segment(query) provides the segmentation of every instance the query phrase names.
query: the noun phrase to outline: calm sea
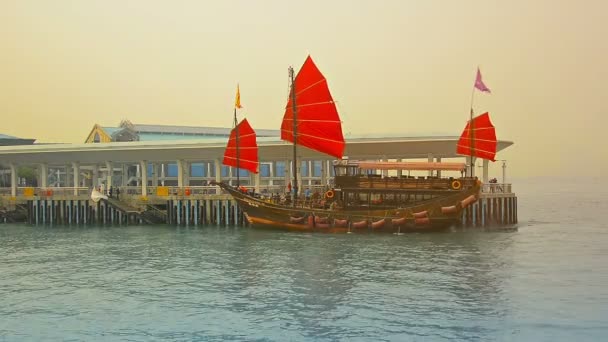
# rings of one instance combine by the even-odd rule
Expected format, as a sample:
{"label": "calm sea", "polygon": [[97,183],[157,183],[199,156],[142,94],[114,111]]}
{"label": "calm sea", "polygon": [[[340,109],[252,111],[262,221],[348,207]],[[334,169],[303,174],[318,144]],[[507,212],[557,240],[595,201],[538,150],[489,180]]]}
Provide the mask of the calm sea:
{"label": "calm sea", "polygon": [[519,341],[608,341],[608,188],[598,180],[566,181],[516,180],[513,187],[519,196],[519,232],[469,232],[393,235],[327,235],[272,232],[216,227],[195,228],[157,227],[32,227],[24,225],[0,225],[0,341],[158,341],[257,340],[280,341],[320,340],[377,341],[442,340]]}

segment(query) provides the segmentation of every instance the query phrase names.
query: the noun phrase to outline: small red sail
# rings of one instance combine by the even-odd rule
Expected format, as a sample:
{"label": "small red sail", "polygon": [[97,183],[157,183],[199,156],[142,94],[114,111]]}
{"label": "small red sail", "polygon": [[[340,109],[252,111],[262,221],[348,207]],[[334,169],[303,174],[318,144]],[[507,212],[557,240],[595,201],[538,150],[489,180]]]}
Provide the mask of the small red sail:
{"label": "small red sail", "polygon": [[473,119],[473,143],[471,148],[471,143],[470,120],[467,124],[459,140],[457,147],[457,154],[472,156],[493,161],[495,161],[495,157],[497,146],[497,141],[495,129],[490,120],[489,113],[487,112],[474,118]]}
{"label": "small red sail", "polygon": [[[342,132],[341,122],[334,102],[330,92],[325,78],[316,66],[309,55],[294,80],[296,93],[297,144],[339,158],[343,156],[345,144]],[[286,141],[293,142],[293,112],[292,95],[290,94],[281,127],[281,139]]]}
{"label": "small red sail", "polygon": [[[237,167],[241,169],[245,169],[257,174],[259,170],[258,149],[255,132],[246,119],[243,119],[231,132],[229,140],[224,155],[223,164],[228,166]],[[238,167],[237,164],[237,146],[236,131],[239,134],[238,139]]]}

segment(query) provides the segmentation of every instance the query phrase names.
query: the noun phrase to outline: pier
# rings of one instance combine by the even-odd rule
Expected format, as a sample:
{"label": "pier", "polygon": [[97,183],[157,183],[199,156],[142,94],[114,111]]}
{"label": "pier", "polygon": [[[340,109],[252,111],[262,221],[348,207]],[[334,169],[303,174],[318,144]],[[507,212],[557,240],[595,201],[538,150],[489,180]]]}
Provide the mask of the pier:
{"label": "pier", "polygon": [[[30,224],[165,224],[189,226],[217,225],[222,226],[242,226],[247,224],[241,211],[229,195],[222,193],[218,187],[207,185],[214,181],[236,185],[237,173],[235,168],[223,166],[220,161],[226,138],[166,141],[149,141],[11,146],[0,146],[0,222],[26,222]],[[438,162],[465,157],[455,154],[458,137],[367,137],[347,139],[346,154],[353,160],[419,160]],[[481,179],[484,184],[479,200],[463,212],[462,222],[464,226],[485,227],[512,225],[517,223],[517,198],[506,178],[504,161],[501,183],[489,183],[489,163],[485,161],[477,166],[482,169]],[[260,141],[260,173],[254,174],[240,171],[240,185],[261,194],[282,194],[292,178],[290,162],[285,156],[289,155],[291,146],[273,137]],[[311,150],[302,149],[299,156],[298,185],[301,190],[322,191],[331,187],[333,180],[332,159]],[[107,189],[120,189],[120,195],[95,203],[90,198],[93,187]],[[35,185],[25,185],[16,172],[21,165],[32,168],[36,175]],[[513,144],[508,141],[498,141],[499,151]],[[442,176],[417,174],[418,178]],[[407,176],[396,174],[391,177]]]}

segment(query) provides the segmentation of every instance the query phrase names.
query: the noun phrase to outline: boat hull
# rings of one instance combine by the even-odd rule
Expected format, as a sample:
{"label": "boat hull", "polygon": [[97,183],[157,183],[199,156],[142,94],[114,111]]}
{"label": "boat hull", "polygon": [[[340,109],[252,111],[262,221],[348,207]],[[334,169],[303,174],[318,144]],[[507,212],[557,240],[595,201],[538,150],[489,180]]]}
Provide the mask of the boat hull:
{"label": "boat hull", "polygon": [[324,209],[276,204],[243,193],[225,184],[219,183],[221,187],[232,195],[244,213],[247,220],[253,228],[258,228],[306,232],[342,233],[357,232],[378,232],[391,233],[433,231],[442,231],[460,223],[462,209],[477,199],[479,195],[480,185],[435,199],[409,206],[368,210]]}

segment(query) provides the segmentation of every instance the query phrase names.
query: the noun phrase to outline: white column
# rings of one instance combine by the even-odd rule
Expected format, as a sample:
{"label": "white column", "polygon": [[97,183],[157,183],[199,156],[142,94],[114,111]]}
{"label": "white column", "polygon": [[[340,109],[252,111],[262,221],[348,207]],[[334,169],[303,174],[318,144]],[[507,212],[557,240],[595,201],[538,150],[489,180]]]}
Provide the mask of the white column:
{"label": "white column", "polygon": [[143,197],[147,196],[147,162],[143,160],[139,162],[139,166],[141,174],[141,193]]}
{"label": "white column", "polygon": [[129,178],[128,173],[129,165],[125,163],[123,163],[121,168],[122,172],[121,180],[121,184],[123,187],[128,185]]}
{"label": "white column", "polygon": [[182,161],[183,167],[183,178],[184,186],[188,187],[189,185],[190,187],[190,182],[191,166],[191,162],[187,161]]}
{"label": "white column", "polygon": [[[291,161],[289,160],[285,160],[285,187],[283,191],[286,191],[287,183],[288,185],[291,181],[291,176],[292,170]],[[293,184],[292,185],[293,187]]]}
{"label": "white column", "polygon": [[165,184],[165,180],[166,176],[165,171],[165,162],[164,162],[160,164],[161,170],[161,185],[164,186]]}
{"label": "white column", "polygon": [[[302,186],[304,182],[303,181],[302,177],[301,168],[302,160],[299,159],[299,165],[297,165],[296,169],[298,181],[297,187],[298,185],[298,194],[299,196],[302,192]],[[305,163],[308,161],[304,161]],[[292,185],[293,187],[293,184]]]}
{"label": "white column", "polygon": [[325,160],[321,160],[321,176],[320,183],[321,185],[325,185],[327,181],[329,171],[327,167],[327,163]]}
{"label": "white column", "polygon": [[71,183],[71,178],[73,170],[72,169],[70,166],[65,166],[65,184],[62,186],[66,187],[70,187]]}
{"label": "white column", "polygon": [[39,186],[42,188],[47,188],[48,176],[48,164],[44,163],[41,163],[40,166],[40,182]]}
{"label": "white column", "polygon": [[[432,153],[428,153],[427,160],[430,163],[432,163],[434,160],[433,154]],[[433,176],[433,171],[431,170],[428,171],[428,176]]]}
{"label": "white column", "polygon": [[155,187],[159,186],[158,185],[158,171],[159,165],[156,163],[152,163],[152,185]]}
{"label": "white column", "polygon": [[11,181],[11,195],[12,197],[16,197],[17,193],[17,169],[15,164],[11,163],[10,162]]}
{"label": "white column", "polygon": [[80,185],[79,179],[80,171],[79,165],[78,162],[73,162],[72,164],[73,174],[73,178],[74,188],[73,193],[76,197],[78,194],[78,189],[77,189]]}
{"label": "white column", "polygon": [[506,167],[507,169],[506,161],[503,160],[502,169],[502,183],[505,184],[506,184],[507,181],[506,176]]}
{"label": "white column", "polygon": [[105,191],[107,192],[112,184],[113,170],[113,164],[111,161],[107,161],[105,162],[107,171],[106,174],[106,180]]}
{"label": "white column", "polygon": [[[219,159],[215,159],[214,161],[215,175],[215,181],[218,183],[222,182],[221,181],[221,163]],[[216,194],[220,194],[220,187],[218,186],[216,186]]]}
{"label": "white column", "polygon": [[177,160],[177,175],[178,187],[181,188],[184,186],[184,164],[183,160]]}
{"label": "white column", "polygon": [[488,182],[489,160],[485,159],[483,159],[483,166],[482,179],[483,183],[487,183]]}
{"label": "white column", "polygon": [[141,165],[138,163],[136,166],[136,182],[137,186],[141,186]]}
{"label": "white column", "polygon": [[92,167],[92,187],[96,189],[98,185],[99,175],[99,168],[98,164],[94,164]]}
{"label": "white column", "polygon": [[253,174],[253,181],[255,188],[255,192],[258,193],[260,192],[260,173],[258,172]]}

